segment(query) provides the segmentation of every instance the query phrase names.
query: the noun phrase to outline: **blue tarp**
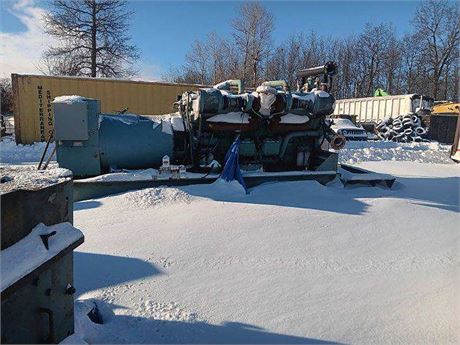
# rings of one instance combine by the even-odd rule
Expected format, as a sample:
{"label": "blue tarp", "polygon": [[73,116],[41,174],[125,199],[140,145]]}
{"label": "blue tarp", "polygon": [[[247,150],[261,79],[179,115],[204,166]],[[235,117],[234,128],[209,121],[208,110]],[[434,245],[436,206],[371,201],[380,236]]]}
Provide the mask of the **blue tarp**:
{"label": "blue tarp", "polygon": [[221,177],[224,180],[228,182],[236,180],[242,185],[248,194],[247,188],[240,169],[239,164],[239,152],[240,138],[238,135],[237,137],[230,147],[226,154],[225,159],[225,165],[222,172]]}

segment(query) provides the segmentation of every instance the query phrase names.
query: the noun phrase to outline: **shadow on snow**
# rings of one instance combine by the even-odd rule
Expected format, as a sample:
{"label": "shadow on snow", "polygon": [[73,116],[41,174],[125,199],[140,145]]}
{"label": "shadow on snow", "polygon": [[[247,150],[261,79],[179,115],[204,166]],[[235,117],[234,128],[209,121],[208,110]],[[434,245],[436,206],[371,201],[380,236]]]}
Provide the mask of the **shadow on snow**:
{"label": "shadow on snow", "polygon": [[360,215],[365,213],[370,205],[359,199],[370,198],[384,198],[405,199],[409,200],[414,204],[438,208],[444,210],[458,212],[459,208],[460,178],[456,177],[436,178],[426,178],[422,177],[408,178],[398,177],[392,189],[380,186],[372,187],[364,185],[344,188],[336,185],[324,186],[314,181],[300,181],[277,183],[268,183],[251,188],[248,195],[232,190],[228,192],[223,192],[219,185],[214,191],[215,185],[198,185],[182,187],[183,190],[192,195],[212,199],[217,201],[280,206],[310,209],[354,215]]}
{"label": "shadow on snow", "polygon": [[161,270],[157,268],[151,263],[135,258],[89,253],[75,251],[74,254],[74,270],[75,284],[77,291],[77,296],[90,291],[120,284],[157,275],[162,274]]}
{"label": "shadow on snow", "polygon": [[94,200],[88,200],[86,201],[82,201],[74,203],[74,211],[96,208],[102,205],[102,203],[98,201]]}
{"label": "shadow on snow", "polygon": [[[76,301],[76,308],[79,315],[77,319],[77,327],[88,333],[86,341],[93,343],[158,343],[169,344],[174,343],[178,344],[182,343],[206,344],[210,343],[219,344],[340,344],[336,342],[270,332],[259,327],[238,322],[225,322],[219,325],[210,324],[203,321],[186,321],[162,320],[126,315],[115,315],[113,311],[118,306],[97,300],[90,300]],[[84,308],[85,304],[91,306],[96,302],[104,321],[102,325],[92,323],[86,315],[88,308]]]}

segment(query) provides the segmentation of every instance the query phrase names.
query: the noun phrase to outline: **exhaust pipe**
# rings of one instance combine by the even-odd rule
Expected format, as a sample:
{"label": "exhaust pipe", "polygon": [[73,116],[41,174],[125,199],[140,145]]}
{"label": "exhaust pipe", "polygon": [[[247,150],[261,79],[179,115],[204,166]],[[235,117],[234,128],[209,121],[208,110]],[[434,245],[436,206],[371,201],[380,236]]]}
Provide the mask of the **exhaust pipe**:
{"label": "exhaust pipe", "polygon": [[309,68],[302,69],[297,72],[297,78],[301,78],[312,77],[317,76],[322,74],[331,76],[337,73],[337,66],[335,62],[331,61],[328,61],[327,63],[321,66]]}
{"label": "exhaust pipe", "polygon": [[296,77],[299,83],[298,86],[298,91],[300,91],[300,88],[304,89],[309,92],[314,88],[328,92],[329,92],[332,86],[332,78],[337,72],[337,67],[336,63],[332,61],[328,61],[325,65],[309,68],[302,69],[296,72]]}
{"label": "exhaust pipe", "polygon": [[331,146],[334,150],[338,150],[342,149],[345,145],[346,143],[346,139],[344,136],[340,135],[337,134],[337,135],[332,136],[329,141],[331,145]]}
{"label": "exhaust pipe", "polygon": [[334,150],[338,150],[342,149],[345,145],[346,143],[346,139],[344,135],[339,134],[329,127],[325,129],[324,135],[325,139],[329,142],[331,146]]}

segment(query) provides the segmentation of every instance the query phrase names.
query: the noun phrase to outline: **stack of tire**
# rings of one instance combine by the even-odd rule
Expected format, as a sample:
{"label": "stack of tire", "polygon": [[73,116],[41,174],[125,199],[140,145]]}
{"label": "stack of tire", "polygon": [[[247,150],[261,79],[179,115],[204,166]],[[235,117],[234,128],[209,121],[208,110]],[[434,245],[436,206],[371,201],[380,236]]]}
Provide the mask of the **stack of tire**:
{"label": "stack of tire", "polygon": [[417,114],[409,113],[408,114],[382,120],[377,124],[376,128],[377,136],[383,140],[389,140],[397,142],[415,142],[430,141],[427,138],[427,129],[423,125],[421,118]]}

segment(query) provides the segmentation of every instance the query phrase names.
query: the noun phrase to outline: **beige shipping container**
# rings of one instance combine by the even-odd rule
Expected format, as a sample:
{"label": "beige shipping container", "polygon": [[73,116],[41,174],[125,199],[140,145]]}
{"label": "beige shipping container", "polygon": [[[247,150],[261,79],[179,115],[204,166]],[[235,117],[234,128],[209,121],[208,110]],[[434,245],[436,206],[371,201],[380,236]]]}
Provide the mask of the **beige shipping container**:
{"label": "beige shipping container", "polygon": [[376,123],[384,118],[395,117],[400,115],[404,115],[410,112],[416,112],[419,107],[420,109],[420,100],[422,96],[422,107],[426,109],[431,109],[433,101],[430,97],[417,95],[418,94],[409,94],[405,95],[398,95],[378,97],[347,99],[336,100],[335,104],[334,115],[346,115],[357,116],[357,123]]}
{"label": "beige shipping container", "polygon": [[163,82],[150,82],[96,78],[26,75],[12,74],[12,78],[14,109],[15,133],[17,143],[28,144],[38,141],[46,141],[53,129],[53,118],[52,101],[56,96],[71,95],[78,95],[101,100],[101,111],[107,113],[116,113],[127,108],[129,113],[134,113],[144,115],[155,115],[171,113],[173,104],[179,95],[186,91],[192,91],[205,85],[167,83]]}

